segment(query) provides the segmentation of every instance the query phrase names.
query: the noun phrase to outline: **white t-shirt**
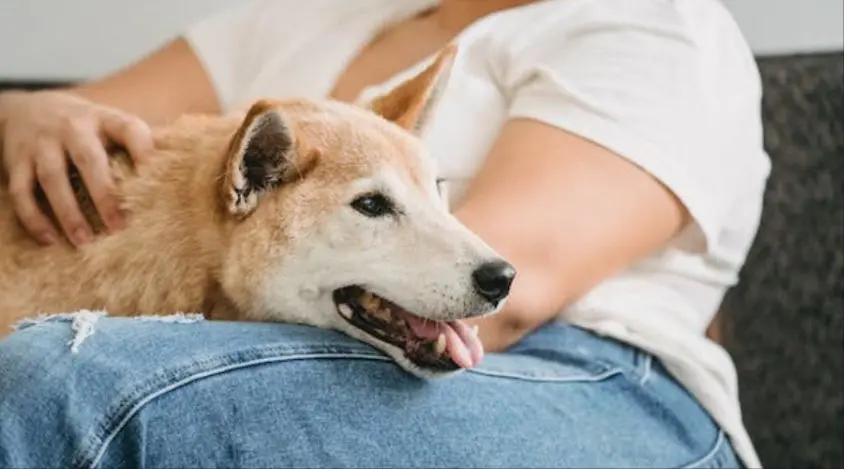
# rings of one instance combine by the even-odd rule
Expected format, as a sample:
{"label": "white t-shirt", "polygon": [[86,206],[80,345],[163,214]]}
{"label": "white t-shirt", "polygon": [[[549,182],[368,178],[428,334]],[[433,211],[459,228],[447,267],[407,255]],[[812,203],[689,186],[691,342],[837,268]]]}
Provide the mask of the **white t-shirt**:
{"label": "white t-shirt", "polygon": [[[727,289],[735,283],[757,230],[770,161],[763,148],[760,110],[761,86],[753,56],[732,17],[718,0],[546,0],[487,16],[466,28],[458,38],[459,53],[444,95],[422,135],[448,186],[452,206],[462,195],[506,119],[516,116],[534,118],[593,140],[644,168],[670,188],[688,208],[695,222],[663,250],[604,281],[559,314],[563,319],[637,346],[654,354],[698,399],[730,437],[745,466],[761,466],[742,421],[734,365],[726,351],[703,335]],[[209,74],[225,111],[242,107],[263,96],[325,98],[352,57],[385,26],[410,17],[436,4],[436,0],[266,0],[245,2],[194,24],[185,35]],[[360,99],[367,99],[423,68],[431,57],[385,82],[363,91]]]}

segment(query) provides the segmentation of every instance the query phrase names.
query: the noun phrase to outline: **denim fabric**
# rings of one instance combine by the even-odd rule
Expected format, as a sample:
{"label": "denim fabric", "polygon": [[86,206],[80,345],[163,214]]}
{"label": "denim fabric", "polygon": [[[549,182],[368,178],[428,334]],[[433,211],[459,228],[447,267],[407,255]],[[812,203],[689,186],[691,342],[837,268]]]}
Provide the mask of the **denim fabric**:
{"label": "denim fabric", "polygon": [[171,324],[114,318],[100,319],[74,355],[67,346],[75,335],[67,321],[46,322],[18,331],[0,343],[0,467],[78,468],[171,467],[535,467],[739,467],[728,440],[697,402],[669,376],[655,359],[638,350],[569,325],[552,324],[542,328],[503,354],[488,354],[481,367],[445,380],[428,382],[412,377],[375,349],[339,333],[296,325],[210,322]]}

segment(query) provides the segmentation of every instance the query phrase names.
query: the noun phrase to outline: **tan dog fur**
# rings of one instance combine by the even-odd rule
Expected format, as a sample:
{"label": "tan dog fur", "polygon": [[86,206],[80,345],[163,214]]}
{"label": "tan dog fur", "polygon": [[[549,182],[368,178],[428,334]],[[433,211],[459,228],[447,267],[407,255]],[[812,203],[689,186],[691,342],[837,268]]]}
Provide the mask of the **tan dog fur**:
{"label": "tan dog fur", "polygon": [[[413,133],[427,113],[457,51],[449,47],[424,71],[371,103],[370,109],[329,101],[257,101],[243,117],[185,116],[164,127],[154,129],[155,154],[151,163],[133,170],[125,154],[115,154],[112,163],[128,225],[123,230],[106,236],[83,187],[77,183],[82,207],[99,232],[95,241],[76,250],[67,243],[42,248],[25,233],[14,216],[5,185],[0,187],[0,338],[18,320],[38,314],[102,309],[114,316],[203,312],[211,318],[273,320],[310,323],[327,327],[338,326],[324,313],[316,320],[304,312],[275,316],[267,309],[291,301],[290,309],[326,303],[316,299],[328,285],[305,286],[308,273],[291,270],[300,265],[316,268],[314,278],[331,265],[308,265],[309,253],[330,246],[346,251],[370,249],[357,241],[345,240],[334,227],[341,216],[357,230],[377,230],[344,214],[322,223],[348,206],[349,189],[387,170],[393,181],[401,180],[402,196],[420,203],[417,216],[443,233],[435,234],[429,225],[401,235],[417,238],[424,248],[415,263],[440,254],[454,258],[453,271],[479,259],[497,258],[495,253],[437,205],[435,178],[421,144]],[[272,188],[237,195],[244,185],[244,147],[261,135],[256,122],[273,114],[263,130],[281,122],[290,135],[267,134],[256,144],[272,156],[261,161],[261,170],[275,178]],[[465,311],[452,312],[450,318],[472,315],[480,308],[448,289],[445,297]],[[295,295],[284,286],[285,278],[303,283]],[[386,282],[379,295],[389,288],[408,288]],[[384,224],[379,235],[395,236]],[[277,282],[261,291],[255,286]],[[284,148],[284,138],[290,138],[290,148]],[[315,237],[323,244],[306,244]],[[427,316],[446,315],[432,310]]]}

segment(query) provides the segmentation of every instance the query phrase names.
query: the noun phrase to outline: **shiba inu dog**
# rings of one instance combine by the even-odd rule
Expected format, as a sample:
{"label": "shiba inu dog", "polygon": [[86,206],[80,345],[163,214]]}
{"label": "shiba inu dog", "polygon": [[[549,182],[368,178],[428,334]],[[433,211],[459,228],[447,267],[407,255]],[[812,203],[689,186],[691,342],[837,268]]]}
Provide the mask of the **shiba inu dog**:
{"label": "shiba inu dog", "polygon": [[7,189],[0,185],[0,322],[6,334],[14,321],[38,314],[100,309],[114,316],[200,311],[212,319],[290,322],[338,330],[382,350],[406,370],[423,378],[439,377],[475,365],[484,354],[479,339],[462,319],[495,313],[507,299],[516,270],[450,214],[437,189],[435,171],[416,133],[435,101],[457,50],[449,46],[424,70],[364,107],[327,100],[259,100],[241,116],[185,116],[154,131],[156,153],[151,163],[134,168],[124,153],[114,153],[112,164],[128,226],[107,236],[78,174],[73,182],[82,207],[98,234],[93,242],[76,249],[67,243],[42,248],[29,238],[15,219]]}

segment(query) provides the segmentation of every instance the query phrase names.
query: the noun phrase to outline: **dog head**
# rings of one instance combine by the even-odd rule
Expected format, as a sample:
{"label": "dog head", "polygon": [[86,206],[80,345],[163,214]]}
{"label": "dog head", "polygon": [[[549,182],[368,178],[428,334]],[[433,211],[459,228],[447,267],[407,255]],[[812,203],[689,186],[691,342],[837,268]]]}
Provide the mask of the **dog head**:
{"label": "dog head", "polygon": [[223,212],[232,222],[220,282],[225,294],[251,319],[300,323],[337,329],[381,349],[408,371],[423,377],[439,377],[473,365],[483,353],[476,335],[459,320],[496,313],[507,297],[516,271],[504,259],[450,214],[439,194],[431,161],[416,134],[439,94],[455,52],[447,47],[428,68],[365,107],[332,102],[259,102],[253,105],[231,141],[220,188]]}

